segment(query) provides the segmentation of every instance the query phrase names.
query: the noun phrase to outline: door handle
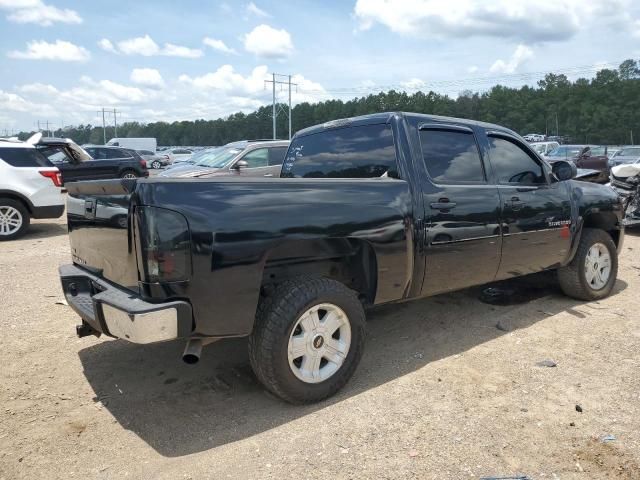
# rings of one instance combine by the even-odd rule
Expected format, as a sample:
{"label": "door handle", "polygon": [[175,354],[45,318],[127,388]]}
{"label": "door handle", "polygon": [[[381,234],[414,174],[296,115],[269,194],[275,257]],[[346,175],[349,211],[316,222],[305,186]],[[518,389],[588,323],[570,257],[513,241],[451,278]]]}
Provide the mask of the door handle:
{"label": "door handle", "polygon": [[456,207],[457,203],[453,202],[452,202],[447,198],[441,198],[436,202],[434,202],[430,203],[430,205],[431,209],[438,210],[449,210]]}
{"label": "door handle", "polygon": [[264,177],[273,177],[273,174],[271,173],[267,173],[269,174],[264,174]]}
{"label": "door handle", "polygon": [[512,210],[520,210],[525,204],[525,202],[521,201],[518,196],[513,196],[509,202],[508,200],[509,206],[510,206]]}

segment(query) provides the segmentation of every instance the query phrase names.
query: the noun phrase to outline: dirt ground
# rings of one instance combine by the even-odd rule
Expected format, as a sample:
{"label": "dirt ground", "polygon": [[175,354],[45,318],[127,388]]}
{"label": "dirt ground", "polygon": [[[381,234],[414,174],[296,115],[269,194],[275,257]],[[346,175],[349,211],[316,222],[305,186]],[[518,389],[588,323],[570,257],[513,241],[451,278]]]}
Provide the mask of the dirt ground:
{"label": "dirt ground", "polygon": [[[62,222],[36,221],[27,237],[0,245],[0,478],[93,478],[178,479],[391,478],[454,479],[525,475],[532,479],[640,479],[640,256],[640,236],[629,231],[622,254],[619,278],[612,296],[602,302],[584,303],[563,297],[547,274],[507,284],[513,292],[506,307],[479,302],[482,287],[371,311],[365,357],[353,379],[337,397],[307,408],[290,406],[265,393],[251,373],[243,339],[206,346],[200,363],[192,367],[181,363],[182,342],[142,347],[108,339],[76,338],[74,328],[78,318],[62,301],[56,266],[70,261],[65,226]],[[538,366],[544,359],[556,362],[556,367]]]}

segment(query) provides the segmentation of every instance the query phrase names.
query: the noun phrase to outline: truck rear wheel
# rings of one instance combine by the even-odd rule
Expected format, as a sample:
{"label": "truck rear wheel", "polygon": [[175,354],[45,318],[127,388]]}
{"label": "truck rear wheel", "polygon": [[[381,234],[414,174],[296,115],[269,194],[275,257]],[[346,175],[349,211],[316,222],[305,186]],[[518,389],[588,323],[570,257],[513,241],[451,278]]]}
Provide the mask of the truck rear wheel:
{"label": "truck rear wheel", "polygon": [[22,202],[9,198],[0,198],[0,241],[16,239],[24,234],[28,228],[30,223],[30,217],[29,212]]}
{"label": "truck rear wheel", "polygon": [[577,299],[589,301],[603,298],[609,295],[616,281],[618,265],[617,249],[610,235],[603,230],[584,228],[582,234],[578,249],[572,262],[566,266],[558,269],[558,276],[561,288],[566,295]]}
{"label": "truck rear wheel", "polygon": [[263,299],[258,309],[254,331],[249,342],[249,354],[252,367],[257,377],[266,388],[287,402],[298,404],[317,402],[333,395],[344,386],[356,370],[364,349],[365,327],[365,313],[356,293],[337,281],[324,278],[305,278],[295,281],[287,281],[277,287],[273,294]]}

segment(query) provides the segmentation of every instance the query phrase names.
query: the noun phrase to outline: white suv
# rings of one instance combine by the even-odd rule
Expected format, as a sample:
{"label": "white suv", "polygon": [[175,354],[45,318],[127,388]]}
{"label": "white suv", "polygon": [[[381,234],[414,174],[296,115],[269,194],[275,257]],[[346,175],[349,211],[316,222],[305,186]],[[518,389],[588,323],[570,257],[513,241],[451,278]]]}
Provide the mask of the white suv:
{"label": "white suv", "polygon": [[30,223],[30,219],[57,218],[64,213],[64,198],[62,194],[62,184],[59,170],[41,153],[31,143],[14,140],[0,139],[0,241],[14,239],[24,234]]}

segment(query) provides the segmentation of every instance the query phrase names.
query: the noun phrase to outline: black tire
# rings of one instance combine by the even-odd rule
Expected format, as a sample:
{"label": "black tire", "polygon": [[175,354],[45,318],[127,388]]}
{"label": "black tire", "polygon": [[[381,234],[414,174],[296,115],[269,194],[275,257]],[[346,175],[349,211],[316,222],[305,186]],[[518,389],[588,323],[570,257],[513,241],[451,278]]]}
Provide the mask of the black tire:
{"label": "black tire", "polygon": [[122,172],[121,171],[120,178],[129,178],[126,176],[132,175],[137,178],[139,177],[139,176],[136,171],[131,169],[127,169]]}
{"label": "black tire", "polygon": [[[585,228],[583,229],[580,241],[577,251],[571,263],[564,267],[558,268],[558,277],[561,288],[566,295],[576,299],[589,301],[601,299],[609,295],[616,281],[618,265],[617,249],[610,235],[605,230]],[[593,289],[587,280],[585,270],[585,263],[587,254],[590,248],[597,243],[603,244],[608,251],[611,261],[611,268],[609,277],[604,287],[597,289]]]}
{"label": "black tire", "polygon": [[4,234],[0,232],[0,241],[7,241],[16,239],[22,236],[27,230],[30,224],[30,215],[28,210],[22,202],[9,198],[0,198],[0,213],[3,207],[8,207],[13,208],[18,211],[21,217],[21,225],[15,232],[8,234]]}
{"label": "black tire", "polygon": [[162,165],[159,161],[156,160],[151,163],[151,167],[154,169],[160,169]]}
{"label": "black tire", "polygon": [[[262,299],[258,308],[254,330],[249,341],[249,356],[252,367],[260,382],[271,392],[289,403],[302,404],[317,402],[333,395],[345,385],[356,370],[364,351],[365,329],[365,313],[356,293],[339,282],[324,278],[303,277],[298,279],[285,282],[280,285],[268,296]],[[301,380],[292,372],[288,357],[288,343],[293,330],[300,316],[308,309],[322,303],[330,303],[339,307],[347,315],[351,330],[351,343],[344,362],[334,374],[325,380],[318,383],[308,383]]]}

